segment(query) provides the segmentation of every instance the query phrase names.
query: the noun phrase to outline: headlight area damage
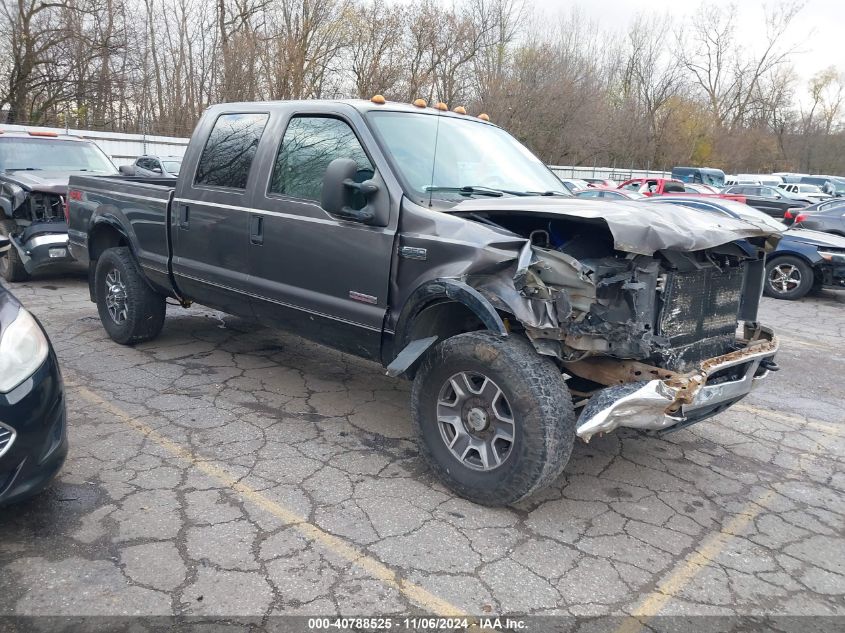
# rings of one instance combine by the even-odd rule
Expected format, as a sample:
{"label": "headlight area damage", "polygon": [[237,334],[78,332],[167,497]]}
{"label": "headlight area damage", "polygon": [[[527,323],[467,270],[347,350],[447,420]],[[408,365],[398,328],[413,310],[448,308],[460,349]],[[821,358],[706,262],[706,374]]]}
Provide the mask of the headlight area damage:
{"label": "headlight area damage", "polygon": [[491,274],[470,274],[464,279],[501,312],[512,316],[511,328],[522,330],[540,353],[558,359],[577,404],[583,407],[576,431],[582,439],[623,426],[655,430],[677,429],[715,414],[744,397],[759,379],[778,367],[772,360],[779,346],[773,332],[756,321],[763,281],[765,253],[776,246],[780,232],[770,224],[735,219],[681,207],[618,203],[588,203],[556,199],[465,201],[451,212],[494,224],[528,239],[516,260],[507,268]]}

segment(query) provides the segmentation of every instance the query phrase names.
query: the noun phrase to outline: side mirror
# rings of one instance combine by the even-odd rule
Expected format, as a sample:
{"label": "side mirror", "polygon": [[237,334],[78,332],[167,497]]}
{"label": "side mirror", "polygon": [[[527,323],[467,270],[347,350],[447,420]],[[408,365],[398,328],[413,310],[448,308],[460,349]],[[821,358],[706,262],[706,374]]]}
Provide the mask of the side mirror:
{"label": "side mirror", "polygon": [[9,250],[11,246],[11,242],[7,237],[0,235],[0,254],[4,253]]}
{"label": "side mirror", "polygon": [[[365,223],[371,222],[375,216],[375,212],[370,203],[373,196],[379,191],[379,187],[372,179],[359,183],[354,179],[358,171],[357,163],[353,159],[343,158],[338,158],[329,163],[323,178],[321,201],[322,208],[329,213],[345,219]],[[356,192],[364,196],[367,203],[362,209],[353,209],[353,200]]]}
{"label": "side mirror", "polygon": [[157,166],[151,169],[154,173],[161,174],[163,173],[162,168]]}
{"label": "side mirror", "polygon": [[133,176],[135,173],[135,165],[120,165],[118,169],[120,174],[128,176]]}

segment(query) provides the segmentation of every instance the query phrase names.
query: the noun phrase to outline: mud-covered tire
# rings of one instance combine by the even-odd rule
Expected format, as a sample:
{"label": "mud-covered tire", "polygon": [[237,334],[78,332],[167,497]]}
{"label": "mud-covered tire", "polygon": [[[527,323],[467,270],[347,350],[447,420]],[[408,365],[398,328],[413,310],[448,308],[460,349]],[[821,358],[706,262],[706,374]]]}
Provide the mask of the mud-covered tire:
{"label": "mud-covered tire", "polygon": [[[166,307],[166,298],[152,289],[143,277],[128,247],[116,247],[104,251],[97,262],[95,273],[95,294],[99,315],[104,328],[111,338],[117,343],[129,345],[151,340],[161,332],[164,322]],[[117,309],[116,302],[122,307]]]}
{"label": "mud-covered tire", "polygon": [[796,300],[801,298],[811,291],[815,283],[815,276],[812,268],[803,260],[797,257],[785,255],[775,257],[766,263],[766,274],[764,286],[764,294],[769,297],[785,300]]}
{"label": "mud-covered tire", "polygon": [[[486,331],[461,334],[441,342],[427,355],[415,377],[412,390],[412,418],[421,452],[441,481],[459,495],[479,504],[497,506],[512,504],[527,497],[555,480],[567,463],[574,443],[575,419],[571,397],[560,370],[551,359],[539,355],[527,340],[517,335],[502,337]],[[513,441],[509,444],[498,439],[496,459],[487,459],[488,465],[501,458],[500,464],[486,471],[480,450],[472,451],[462,461],[450,444],[450,437],[466,432],[473,436],[471,441],[478,441],[474,428],[495,417],[510,417]],[[504,403],[485,408],[483,396],[477,403],[470,398],[460,407],[468,414],[461,416],[461,431],[455,432],[457,416],[451,416],[451,422],[444,424],[444,407],[457,407],[448,392],[457,404],[461,398],[452,386],[451,378],[464,375],[473,377],[472,385],[482,393],[488,390],[488,383],[477,378],[488,379],[505,399]],[[497,409],[506,411],[504,416],[499,416]],[[477,432],[487,434],[489,428]]]}
{"label": "mud-covered tire", "polygon": [[[11,244],[9,248],[5,253],[0,254],[0,274],[7,282],[20,282],[27,281],[30,277],[22,261],[16,248]],[[0,234],[4,237],[9,237],[17,228],[17,224],[14,220],[8,219],[0,220]]]}

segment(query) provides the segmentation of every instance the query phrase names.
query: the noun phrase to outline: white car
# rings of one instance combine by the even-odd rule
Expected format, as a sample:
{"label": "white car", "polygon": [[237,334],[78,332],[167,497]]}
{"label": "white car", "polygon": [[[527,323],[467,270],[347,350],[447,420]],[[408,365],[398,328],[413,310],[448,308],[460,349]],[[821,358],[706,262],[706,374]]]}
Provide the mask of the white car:
{"label": "white car", "polygon": [[590,187],[590,183],[586,181],[581,179],[569,178],[562,178],[561,181],[567,188],[571,192],[579,191],[586,189]]}
{"label": "white car", "polygon": [[823,192],[817,185],[792,183],[783,183],[778,185],[778,188],[803,199],[813,202],[818,202],[832,197],[828,194]]}

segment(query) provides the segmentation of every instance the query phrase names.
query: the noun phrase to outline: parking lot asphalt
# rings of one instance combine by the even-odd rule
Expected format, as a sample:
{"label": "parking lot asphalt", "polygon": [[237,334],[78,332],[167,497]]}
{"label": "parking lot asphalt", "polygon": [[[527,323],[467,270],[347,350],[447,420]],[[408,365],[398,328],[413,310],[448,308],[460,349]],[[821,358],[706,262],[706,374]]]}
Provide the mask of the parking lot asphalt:
{"label": "parking lot asphalt", "polygon": [[634,631],[656,615],[845,615],[845,293],[829,291],[793,303],[764,299],[761,318],[781,335],[780,370],[740,404],[714,419],[662,437],[626,430],[577,444],[564,475],[551,488],[514,508],[490,509],[457,498],[437,483],[416,451],[409,424],[408,383],[386,377],[381,367],[297,338],[207,309],[170,307],[162,337],[134,348],[115,345],[103,331],[82,275],[43,277],[10,289],[42,321],[56,348],[67,384],[70,454],[58,481],[36,500],[0,510],[0,615],[383,615],[426,612],[442,614],[637,615]]}

